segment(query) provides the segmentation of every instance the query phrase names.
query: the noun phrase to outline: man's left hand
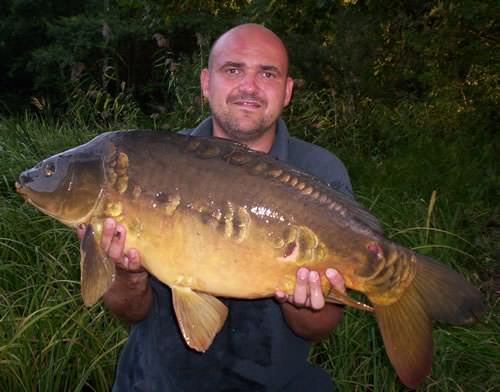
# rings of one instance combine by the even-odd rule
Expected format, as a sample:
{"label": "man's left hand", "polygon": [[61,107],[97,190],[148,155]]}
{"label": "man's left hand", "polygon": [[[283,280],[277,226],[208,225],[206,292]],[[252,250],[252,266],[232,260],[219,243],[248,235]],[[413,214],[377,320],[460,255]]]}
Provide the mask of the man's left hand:
{"label": "man's left hand", "polygon": [[[276,291],[275,297],[279,303],[290,303],[299,308],[308,308],[316,310],[322,309],[325,305],[325,299],[322,291],[319,272],[302,267],[297,272],[296,277],[296,281],[294,293],[289,295],[280,290]],[[329,267],[325,272],[325,274],[332,287],[342,292],[345,292],[344,280],[337,270]]]}

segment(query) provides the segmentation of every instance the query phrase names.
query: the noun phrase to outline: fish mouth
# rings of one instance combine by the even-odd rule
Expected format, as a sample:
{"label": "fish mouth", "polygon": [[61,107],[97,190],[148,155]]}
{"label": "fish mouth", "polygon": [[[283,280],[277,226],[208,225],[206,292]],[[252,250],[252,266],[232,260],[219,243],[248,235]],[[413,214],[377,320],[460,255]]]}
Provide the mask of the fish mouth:
{"label": "fish mouth", "polygon": [[57,213],[55,213],[45,208],[40,205],[29,196],[29,192],[27,192],[25,187],[17,180],[15,183],[16,192],[22,195],[26,202],[32,205],[43,213],[53,218],[70,227],[75,227],[79,224],[83,222],[88,222],[90,218],[94,212],[101,201],[104,190],[102,187],[100,190],[98,196],[93,206],[89,212],[84,216],[80,217],[77,219],[66,219],[62,217]]}
{"label": "fish mouth", "polygon": [[15,183],[15,188],[17,193],[19,193],[24,196],[26,195],[25,189],[23,185],[17,181]]}

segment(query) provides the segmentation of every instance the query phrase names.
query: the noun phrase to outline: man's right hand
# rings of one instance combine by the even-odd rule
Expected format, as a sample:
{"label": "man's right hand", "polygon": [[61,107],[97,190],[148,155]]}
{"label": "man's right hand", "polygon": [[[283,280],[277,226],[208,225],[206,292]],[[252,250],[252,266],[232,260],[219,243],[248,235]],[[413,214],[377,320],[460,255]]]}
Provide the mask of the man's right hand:
{"label": "man's right hand", "polygon": [[[104,294],[103,298],[105,306],[118,318],[128,323],[136,322],[145,318],[152,304],[152,290],[148,278],[148,274],[142,265],[139,253],[136,249],[130,249],[125,255],[124,251],[126,236],[126,230],[124,226],[116,223],[114,219],[108,218],[103,223],[101,239],[101,247],[109,258],[115,263],[116,269],[115,279],[109,290]],[[79,240],[82,241],[85,231],[85,224],[77,226],[76,233]]]}

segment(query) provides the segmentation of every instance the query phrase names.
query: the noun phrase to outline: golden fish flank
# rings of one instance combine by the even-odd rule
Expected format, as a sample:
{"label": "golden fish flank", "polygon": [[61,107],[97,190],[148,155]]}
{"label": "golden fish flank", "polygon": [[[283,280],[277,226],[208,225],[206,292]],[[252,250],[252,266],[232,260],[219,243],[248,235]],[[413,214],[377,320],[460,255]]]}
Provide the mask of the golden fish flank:
{"label": "golden fish flank", "polygon": [[[239,144],[217,139],[192,137],[152,131],[107,132],[86,144],[49,158],[20,175],[16,189],[34,206],[71,227],[86,222],[87,229],[81,245],[81,289],[85,304],[90,305],[101,297],[113,281],[114,265],[107,259],[99,245],[102,223],[106,217],[113,217],[127,226],[127,247],[137,248],[148,271],[171,288],[175,312],[186,344],[197,351],[206,351],[223,324],[228,310],[215,296],[243,298],[271,298],[277,288],[293,294],[296,270],[301,266],[318,270],[327,301],[343,303],[361,309],[374,311],[388,355],[400,378],[407,385],[413,387],[420,383],[430,371],[432,355],[432,319],[459,325],[473,321],[485,310],[480,293],[462,277],[444,265],[386,239],[376,219],[355,201],[331,188],[320,180],[263,154],[251,151]],[[343,276],[348,288],[365,293],[373,308],[329,287],[324,272],[329,267],[336,268]],[[70,180],[73,187],[65,186]]]}
{"label": "golden fish flank", "polygon": [[135,236],[136,238],[140,238],[143,232],[144,228],[144,226],[140,218],[136,217],[129,223],[128,228],[128,235],[131,236]]}
{"label": "golden fish flank", "polygon": [[121,216],[123,212],[123,205],[121,201],[108,201],[105,206],[104,213],[104,215],[110,217],[117,218]]}
{"label": "golden fish flank", "polygon": [[115,169],[118,175],[125,174],[129,165],[129,159],[127,154],[123,152],[119,152],[116,162],[116,164]]}
{"label": "golden fish flank", "polygon": [[389,305],[397,301],[412,282],[416,273],[416,259],[413,255],[401,262],[401,255],[398,249],[392,249],[388,252],[375,243],[370,243],[366,246],[377,255],[373,260],[383,260],[383,262],[378,262],[368,263],[356,271],[359,276],[359,281],[368,286],[372,297],[376,298],[376,302],[381,305]]}
{"label": "golden fish flank", "polygon": [[118,177],[116,181],[115,188],[118,193],[122,194],[126,192],[128,187],[129,179],[127,175],[123,174]]}
{"label": "golden fish flank", "polygon": [[106,167],[105,172],[109,183],[115,188],[118,193],[122,194],[127,191],[128,183],[128,157],[125,153],[117,151],[117,147],[113,144],[109,144],[110,154],[108,159],[107,159],[105,167]]}
{"label": "golden fish flank", "polygon": [[220,208],[206,203],[196,203],[192,208],[198,212],[201,220],[205,224],[222,233],[226,238],[235,240],[237,242],[242,242],[246,238],[249,231],[250,223],[251,220],[250,215],[245,207],[235,207],[232,202],[226,201]]}
{"label": "golden fish flank", "polygon": [[289,173],[285,172],[284,171],[280,178],[280,181],[284,183],[286,183],[291,180],[291,175]]}
{"label": "golden fish flank", "polygon": [[138,185],[134,185],[133,189],[132,190],[132,196],[133,200],[135,200],[139,199],[142,193],[142,188]]}
{"label": "golden fish flank", "polygon": [[276,178],[280,176],[283,172],[283,169],[278,168],[274,168],[270,170],[267,173],[268,176]]}
{"label": "golden fish flank", "polygon": [[299,267],[303,265],[307,265],[312,268],[315,264],[319,266],[326,256],[326,248],[324,244],[320,242],[318,238],[314,232],[305,226],[300,227],[290,226],[285,231],[283,234],[283,238],[274,243],[280,247],[283,251],[279,259],[285,261],[294,262]]}
{"label": "golden fish flank", "polygon": [[257,164],[250,168],[250,172],[255,175],[259,175],[263,173],[267,170],[268,166],[265,162],[258,162]]}
{"label": "golden fish flank", "polygon": [[296,189],[301,191],[305,189],[303,188],[306,188],[306,184],[303,182],[298,182],[295,186]]}
{"label": "golden fish flank", "polygon": [[250,160],[251,158],[247,155],[243,154],[240,152],[230,152],[226,157],[227,160],[230,164],[240,166],[247,164]]}
{"label": "golden fish flank", "polygon": [[187,152],[191,152],[196,151],[197,148],[202,144],[202,140],[199,138],[189,138],[187,145],[186,143],[185,151]]}
{"label": "golden fish flank", "polygon": [[310,186],[305,187],[301,192],[304,195],[311,195],[313,191],[313,188]]}
{"label": "golden fish flank", "polygon": [[[107,178],[110,185],[113,186],[115,185],[118,177],[114,169],[114,166],[111,165],[111,163],[107,166],[105,171],[106,175],[106,179]],[[115,163],[116,165],[116,161],[112,161],[112,163]]]}
{"label": "golden fish flank", "polygon": [[289,184],[291,187],[295,187],[299,181],[296,177],[292,177],[289,183]]}
{"label": "golden fish flank", "polygon": [[207,146],[206,148],[200,149],[197,150],[196,153],[199,158],[206,159],[214,158],[219,156],[220,155],[220,151],[217,147],[213,146]]}
{"label": "golden fish flank", "polygon": [[246,239],[249,234],[250,228],[250,221],[251,223],[250,215],[246,209],[242,207],[238,207],[236,211],[235,218],[231,223],[232,227],[231,233],[233,237],[236,242],[242,242]]}
{"label": "golden fish flank", "polygon": [[180,204],[181,200],[180,195],[176,193],[177,194],[170,195],[168,196],[167,201],[165,205],[165,212],[168,216],[172,216],[177,209]]}

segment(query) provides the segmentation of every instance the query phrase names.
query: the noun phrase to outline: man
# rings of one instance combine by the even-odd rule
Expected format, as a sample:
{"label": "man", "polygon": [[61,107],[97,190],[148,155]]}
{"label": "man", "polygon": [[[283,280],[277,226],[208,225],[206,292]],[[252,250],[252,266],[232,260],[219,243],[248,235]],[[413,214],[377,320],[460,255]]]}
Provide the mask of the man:
{"label": "man", "polygon": [[[330,378],[323,370],[308,363],[309,342],[323,339],[335,327],[342,317],[342,307],[325,303],[318,273],[302,268],[298,270],[294,295],[287,296],[278,290],[276,298],[251,301],[224,299],[229,311],[227,321],[207,352],[202,354],[188,349],[179,331],[172,307],[170,290],[142,268],[138,252],[132,248],[123,256],[126,234],[124,227],[108,218],[104,225],[101,245],[117,266],[116,279],[104,298],[105,306],[117,317],[131,324],[129,339],[120,356],[114,387],[116,391],[301,391],[306,388],[310,391],[329,391],[334,388]],[[288,55],[282,41],[268,29],[256,24],[244,24],[231,29],[218,39],[210,52],[208,68],[201,71],[200,77],[202,92],[209,102],[213,114],[196,128],[185,132],[196,136],[215,136],[238,141],[256,150],[271,154],[324,179],[346,193],[351,194],[351,186],[346,170],[339,160],[323,149],[289,136],[285,124],[280,118],[282,108],[288,105],[292,95],[293,81],[288,75]],[[326,274],[331,284],[340,290],[344,290],[343,279],[334,269],[329,269]],[[84,235],[81,226],[77,231],[80,238]]]}

